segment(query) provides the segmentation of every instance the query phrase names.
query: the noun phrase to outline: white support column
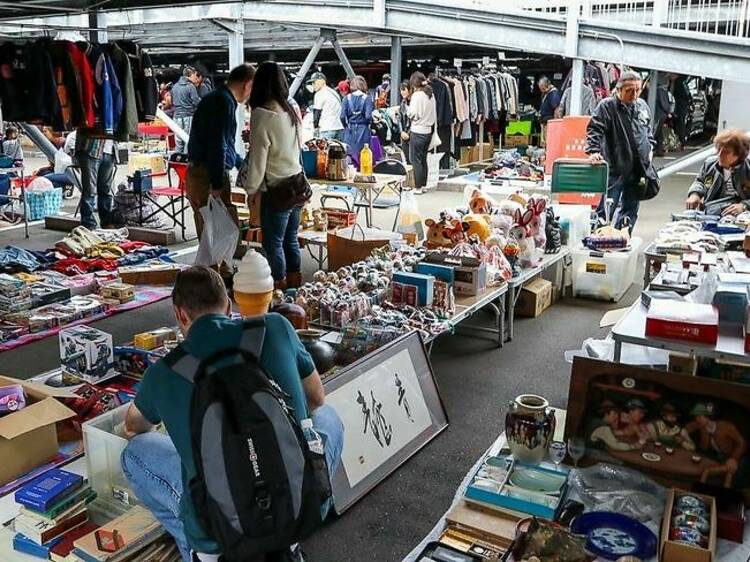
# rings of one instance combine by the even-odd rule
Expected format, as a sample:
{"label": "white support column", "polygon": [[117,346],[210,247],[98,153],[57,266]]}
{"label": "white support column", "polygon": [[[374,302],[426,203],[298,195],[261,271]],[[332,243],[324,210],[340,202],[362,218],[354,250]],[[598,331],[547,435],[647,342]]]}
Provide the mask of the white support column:
{"label": "white support column", "polygon": [[[244,51],[244,22],[241,18],[232,22],[231,26],[232,30],[227,31],[228,37],[228,50],[229,66],[230,70],[244,63],[245,62]],[[235,148],[238,154],[244,157],[245,153],[245,145],[241,136],[245,121],[246,115],[245,104],[238,104],[236,115],[237,126],[235,142]]]}
{"label": "white support column", "polygon": [[373,0],[374,22],[375,26],[379,28],[385,28],[386,22],[386,11],[385,0]]}
{"label": "white support column", "polygon": [[399,105],[400,101],[400,91],[402,60],[402,44],[400,36],[393,36],[391,39],[391,64],[390,68],[391,80],[390,103],[391,106]]}
{"label": "white support column", "polygon": [[337,38],[334,30],[331,38],[329,35],[329,39],[349,79],[352,79],[355,75],[353,68]]}
{"label": "white support column", "polygon": [[572,67],[571,88],[570,115],[582,115],[582,95],[584,78],[583,73],[584,61],[581,59],[573,59]]}
{"label": "white support column", "polygon": [[652,25],[655,27],[660,27],[668,22],[669,0],[654,0],[653,7]]}
{"label": "white support column", "polygon": [[659,79],[659,72],[654,70],[650,74],[649,80],[648,97],[647,102],[650,109],[650,113],[652,118],[652,127],[655,127],[657,125],[653,118],[655,114],[657,98],[657,94]]}
{"label": "white support column", "polygon": [[294,97],[301,86],[304,80],[311,68],[322,46],[327,39],[322,35],[317,38],[290,87],[290,96]]}

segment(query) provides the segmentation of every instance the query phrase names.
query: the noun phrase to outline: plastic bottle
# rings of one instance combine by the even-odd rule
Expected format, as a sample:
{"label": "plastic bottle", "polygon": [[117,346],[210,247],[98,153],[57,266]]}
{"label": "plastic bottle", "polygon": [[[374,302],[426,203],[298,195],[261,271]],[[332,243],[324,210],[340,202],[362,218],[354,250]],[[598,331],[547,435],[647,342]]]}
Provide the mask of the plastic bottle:
{"label": "plastic bottle", "polygon": [[368,144],[365,144],[360,153],[360,170],[363,175],[373,175],[373,155],[371,150]]}
{"label": "plastic bottle", "polygon": [[327,156],[327,150],[325,150],[318,148],[316,166],[316,177],[321,178],[326,178],[327,164],[328,159]]}
{"label": "plastic bottle", "polygon": [[300,425],[307,441],[309,450],[314,453],[324,455],[324,447],[322,439],[313,427],[313,423],[311,419],[307,418],[301,421]]}

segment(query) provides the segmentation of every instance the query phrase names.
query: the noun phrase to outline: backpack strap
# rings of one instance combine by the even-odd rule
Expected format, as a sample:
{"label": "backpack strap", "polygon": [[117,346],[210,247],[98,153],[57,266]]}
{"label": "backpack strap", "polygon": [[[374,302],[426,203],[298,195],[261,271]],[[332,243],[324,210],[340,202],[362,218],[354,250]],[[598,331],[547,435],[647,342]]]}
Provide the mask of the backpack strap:
{"label": "backpack strap", "polygon": [[[259,360],[262,350],[265,337],[266,328],[265,317],[250,318],[243,321],[242,332],[239,344],[240,349],[249,353]],[[188,353],[181,344],[169,353],[164,359],[166,365],[180,376],[193,383],[201,368],[202,361]],[[209,368],[208,372],[214,370]]]}

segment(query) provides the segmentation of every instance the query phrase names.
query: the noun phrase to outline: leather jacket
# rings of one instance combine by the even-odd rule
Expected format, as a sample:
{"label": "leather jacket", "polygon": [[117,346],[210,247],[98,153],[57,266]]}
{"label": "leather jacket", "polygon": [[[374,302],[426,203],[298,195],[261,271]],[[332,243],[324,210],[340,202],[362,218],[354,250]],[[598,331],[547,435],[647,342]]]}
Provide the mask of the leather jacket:
{"label": "leather jacket", "polygon": [[719,164],[717,156],[712,156],[705,161],[689,190],[688,195],[696,193],[702,197],[707,208],[713,204],[721,208],[734,203],[743,203],[747,209],[750,209],[750,159],[746,159],[732,170],[733,186],[737,193],[736,197],[729,199],[722,196],[725,183],[722,169]]}
{"label": "leather jacket", "polygon": [[630,115],[631,109],[614,96],[601,101],[594,111],[588,124],[585,153],[590,154],[601,153],[609,165],[611,177],[628,176],[639,179],[652,171],[652,150],[656,144],[652,132],[650,121],[650,113],[647,103],[640,98],[636,100],[632,109],[634,118]]}

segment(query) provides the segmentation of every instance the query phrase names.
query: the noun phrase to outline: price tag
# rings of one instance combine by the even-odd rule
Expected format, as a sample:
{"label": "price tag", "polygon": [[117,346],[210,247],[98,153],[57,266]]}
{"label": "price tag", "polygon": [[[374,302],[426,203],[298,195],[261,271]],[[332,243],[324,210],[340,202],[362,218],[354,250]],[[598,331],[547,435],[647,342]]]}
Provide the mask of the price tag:
{"label": "price tag", "polygon": [[459,68],[463,67],[462,66],[462,59],[458,58],[454,58],[453,63],[454,67]]}
{"label": "price tag", "polygon": [[505,52],[501,51],[499,51],[497,55],[499,60],[505,60],[506,56],[505,57]]}
{"label": "price tag", "polygon": [[483,67],[484,66],[488,66],[490,63],[491,58],[488,56],[484,56],[482,60]]}

